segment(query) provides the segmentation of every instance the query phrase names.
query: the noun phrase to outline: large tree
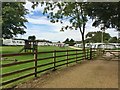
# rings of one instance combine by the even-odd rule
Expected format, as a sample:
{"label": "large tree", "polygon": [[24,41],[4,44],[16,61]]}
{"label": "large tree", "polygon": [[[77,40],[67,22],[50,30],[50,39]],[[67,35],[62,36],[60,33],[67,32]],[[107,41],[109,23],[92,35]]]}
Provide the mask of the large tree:
{"label": "large tree", "polygon": [[93,22],[93,26],[95,26],[95,27],[101,24],[104,24],[104,28],[103,26],[101,29],[105,28],[103,29],[108,28],[114,28],[119,31],[120,31],[120,2],[98,2],[100,3],[96,2],[93,2],[89,3],[89,4],[86,8],[87,11],[89,16],[93,19],[95,19],[94,24]]}
{"label": "large tree", "polygon": [[72,38],[69,42],[70,47],[71,46],[74,46],[75,44],[75,42]]}
{"label": "large tree", "polygon": [[104,33],[106,32],[102,33],[101,31],[96,31],[98,32],[89,32],[86,34],[86,38],[88,39],[84,40],[88,43],[92,42],[93,43],[100,43],[101,41],[101,37],[103,33],[104,38],[103,36],[103,42],[107,42],[105,41],[109,42],[109,40],[111,37],[109,33]]}
{"label": "large tree", "polygon": [[120,36],[117,41],[119,44],[120,42]]}
{"label": "large tree", "polygon": [[68,40],[70,39],[68,38],[62,43],[69,44],[71,46],[75,45],[75,41],[72,39]]}
{"label": "large tree", "polygon": [[26,3],[20,2],[3,2],[2,5],[2,37],[5,38],[11,38],[17,35],[18,34],[23,34],[25,33],[24,28],[25,28],[27,27],[23,24],[28,21],[25,19],[25,15],[28,13],[27,10],[26,8],[25,10],[24,4]]}
{"label": "large tree", "polygon": [[30,40],[34,41],[36,38],[34,35],[33,36],[29,36],[28,39],[29,40]]}
{"label": "large tree", "polygon": [[119,39],[116,38],[118,37],[112,37],[109,39],[109,43],[117,43]]}
{"label": "large tree", "polygon": [[[115,29],[119,30],[119,24],[120,26],[119,21],[120,21],[119,14],[120,10],[119,12],[119,3],[102,2],[101,3],[85,2],[87,3],[77,2],[55,2],[51,3],[47,2],[42,2],[41,5],[45,4],[47,6],[45,6],[43,14],[49,15],[47,17],[49,18],[52,23],[61,22],[61,24],[66,17],[68,21],[69,19],[70,24],[65,26],[61,28],[61,31],[64,31],[66,29],[70,29],[79,30],[81,34],[83,46],[83,50],[85,50],[85,42],[84,38],[85,28],[88,16],[92,19],[94,19],[94,21],[93,26],[97,27],[98,26],[101,24],[104,24],[104,26],[100,29],[103,30],[106,28],[117,28]],[[33,7],[37,5],[39,3],[34,3]],[[55,9],[55,13],[54,11]]]}
{"label": "large tree", "polygon": [[[48,18],[49,18],[52,23],[60,22],[63,23],[66,19],[71,23],[61,28],[61,32],[62,31],[69,29],[78,30],[80,31],[80,37],[82,37],[83,48],[84,54],[85,52],[85,39],[84,41],[85,28],[87,20],[87,14],[85,10],[86,10],[85,7],[87,4],[88,3],[76,2],[52,2],[54,3],[46,2],[42,2],[41,5],[47,5],[44,7],[44,11],[43,14],[46,14]],[[34,3],[33,7],[36,6],[37,3]],[[54,11],[55,9],[55,13]]]}
{"label": "large tree", "polygon": [[69,38],[68,38],[62,43],[69,44]]}

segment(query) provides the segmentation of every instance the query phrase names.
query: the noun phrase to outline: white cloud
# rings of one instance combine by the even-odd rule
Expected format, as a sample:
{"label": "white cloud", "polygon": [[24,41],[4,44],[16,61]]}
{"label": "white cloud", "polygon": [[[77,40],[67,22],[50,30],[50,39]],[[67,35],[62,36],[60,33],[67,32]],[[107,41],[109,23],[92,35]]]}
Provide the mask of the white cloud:
{"label": "white cloud", "polygon": [[115,29],[108,29],[104,32],[109,33],[110,33],[110,34],[113,38],[114,36],[119,37],[118,35],[118,31]]}
{"label": "white cloud", "polygon": [[39,6],[35,7],[35,9],[32,8],[33,3],[27,0],[26,0],[26,4],[24,5],[26,9],[28,9],[30,12],[35,11],[43,11],[44,9],[44,5],[42,8],[41,5],[37,5]]}
{"label": "white cloud", "polygon": [[[36,8],[34,10],[31,6],[34,4],[30,2],[31,1],[26,0],[25,8],[29,10],[30,12],[34,11],[37,12],[35,11],[39,11],[43,12],[45,7],[45,3],[41,8],[41,6],[39,2],[38,6],[34,7]],[[55,8],[53,11],[53,13],[57,12],[58,8]],[[50,10],[49,12],[51,12]]]}
{"label": "white cloud", "polygon": [[54,33],[50,32],[42,32],[39,30],[25,30],[28,32],[21,37],[23,37],[27,39],[29,37],[27,36],[34,35],[35,35],[37,39],[44,39],[54,41],[63,41],[67,38],[71,39],[71,38],[75,40],[81,40],[80,32],[77,30],[67,30],[63,32],[57,31],[59,32]]}
{"label": "white cloud", "polygon": [[[41,16],[43,17],[37,17],[31,18],[29,17],[27,18],[30,23],[35,24],[42,25],[40,24],[47,25],[51,28],[51,27],[54,28],[50,31],[56,31],[56,33],[52,32],[42,32],[41,28],[35,27],[31,28],[30,30],[26,30],[27,32],[28,33],[23,36],[27,38],[29,35],[34,35],[38,38],[36,39],[45,39],[53,41],[62,41],[66,39],[67,38],[74,38],[72,39],[79,41],[77,40],[81,40],[81,35],[79,31],[80,30],[67,30],[63,32],[60,32],[60,30],[63,25],[63,24],[58,23],[54,23],[54,24],[49,21],[45,16]],[[99,30],[101,29],[92,27],[92,22],[90,21],[88,21],[86,27],[85,35],[86,34],[89,32],[96,31],[101,31]],[[117,35],[117,32],[115,33],[116,32],[112,29],[113,30],[109,29],[105,32],[110,33],[111,33],[111,36],[113,36]],[[64,21],[64,26],[70,23],[68,22],[70,21],[66,21],[65,23]]]}
{"label": "white cloud", "polygon": [[62,26],[70,25],[69,21],[64,21],[62,25],[60,22],[56,23],[51,23],[49,19],[48,21],[48,18],[45,16],[35,16],[33,17],[26,17],[29,23],[40,25],[48,25],[49,27],[53,27],[54,29],[52,30],[56,31],[60,30]]}
{"label": "white cloud", "polygon": [[30,2],[26,0],[26,4],[25,5],[24,4],[25,8],[29,10],[29,12],[32,12],[33,10],[34,9],[30,6],[34,5]]}
{"label": "white cloud", "polygon": [[[101,31],[100,28],[96,27],[97,28],[93,27],[92,26],[92,20],[89,20],[86,25],[86,30],[85,34],[89,32],[97,31]],[[106,29],[105,32],[110,34],[112,37],[117,36],[118,38],[118,32],[114,29]]]}
{"label": "white cloud", "polygon": [[[36,39],[45,39],[53,41],[63,41],[67,38],[71,38],[75,40],[81,40],[81,35],[79,31],[80,30],[67,30],[63,32],[58,31],[60,30],[62,26],[68,25],[70,24],[69,21],[64,21],[64,23],[63,24],[57,23],[52,23],[48,20],[46,16],[34,16],[30,17],[29,14],[26,18],[28,19],[28,22],[34,25],[36,24],[39,25],[47,25],[53,28],[52,31],[57,31],[55,32],[43,32],[41,28],[35,27],[30,28],[28,29],[30,30],[26,29],[27,33],[21,37],[26,38],[28,38],[28,36],[33,35],[34,35],[38,38]],[[86,29],[85,34],[92,31],[101,31],[99,30],[101,29],[92,27],[92,20],[89,20],[86,25]],[[26,5],[25,6],[29,11],[30,9],[30,14],[31,14],[35,15],[34,14],[32,7],[31,9],[32,3],[27,1]],[[118,33],[116,32],[112,29],[109,29],[105,32],[110,33],[111,36],[118,36]],[[43,11],[43,6],[42,8],[39,4],[37,8],[36,6],[36,9],[33,10],[37,12],[41,11],[39,12]]]}

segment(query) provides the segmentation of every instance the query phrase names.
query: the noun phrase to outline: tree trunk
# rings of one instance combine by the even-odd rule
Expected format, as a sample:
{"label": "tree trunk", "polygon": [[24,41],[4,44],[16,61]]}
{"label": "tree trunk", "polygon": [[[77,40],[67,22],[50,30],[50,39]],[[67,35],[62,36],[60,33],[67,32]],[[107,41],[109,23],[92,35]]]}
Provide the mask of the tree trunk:
{"label": "tree trunk", "polygon": [[[78,25],[80,32],[82,36],[82,40],[83,48],[84,60],[86,59],[85,44],[84,36],[85,28],[86,23],[83,23],[83,27],[80,22],[81,19],[84,21],[85,20],[84,17],[85,17],[82,10],[82,7],[80,5],[81,11],[81,13],[78,9],[78,5],[76,8],[77,13],[77,17]],[[81,15],[82,18],[80,19],[80,15]],[[80,14],[79,14],[79,13],[80,13]]]}
{"label": "tree trunk", "polygon": [[84,59],[86,59],[85,45],[84,34],[82,34],[82,41],[83,47],[82,45],[83,49]]}

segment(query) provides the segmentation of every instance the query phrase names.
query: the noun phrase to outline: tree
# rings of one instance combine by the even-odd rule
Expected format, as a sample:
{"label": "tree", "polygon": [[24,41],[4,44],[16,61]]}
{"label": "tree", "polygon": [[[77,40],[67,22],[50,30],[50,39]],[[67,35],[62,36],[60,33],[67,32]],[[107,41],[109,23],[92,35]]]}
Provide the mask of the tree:
{"label": "tree", "polygon": [[69,44],[69,38],[68,38],[62,43]]}
{"label": "tree", "polygon": [[29,40],[30,40],[34,41],[36,38],[34,35],[33,36],[29,36],[28,39]]}
{"label": "tree", "polygon": [[94,36],[96,32],[89,32],[86,34],[86,38],[90,38]]}
{"label": "tree", "polygon": [[63,43],[68,44],[71,46],[75,45],[75,42],[72,38],[70,41],[68,37]]}
{"label": "tree", "polygon": [[59,40],[57,43],[61,43]]}
{"label": "tree", "polygon": [[109,39],[109,43],[117,43],[118,39],[117,41],[117,37],[112,37]]}
{"label": "tree", "polygon": [[23,24],[28,21],[25,19],[25,15],[28,14],[27,9],[25,9],[24,4],[26,3],[20,2],[3,2],[2,5],[2,38],[11,38],[17,35],[18,34],[23,34],[25,33],[24,28],[25,28],[27,27]]}
{"label": "tree", "polygon": [[120,42],[120,36],[117,41],[119,44]]}
{"label": "tree", "polygon": [[[87,20],[87,14],[85,10],[86,10],[85,8],[87,5],[87,3],[75,2],[52,2],[54,3],[47,2],[43,2],[42,1],[41,6],[46,5],[44,8],[44,10],[43,14],[46,14],[48,18],[49,18],[52,23],[60,22],[63,23],[63,21],[67,19],[68,21],[69,19],[70,24],[67,25],[61,28],[61,32],[62,31],[69,29],[79,30],[81,34],[80,37],[82,37],[83,49],[85,55],[85,42],[84,38],[85,28]],[[37,3],[34,2],[33,7],[35,7]],[[57,7],[57,11],[55,12],[53,12],[54,9],[55,11]]]}
{"label": "tree", "polygon": [[72,38],[69,42],[70,47],[71,46],[75,45],[75,42]]}
{"label": "tree", "polygon": [[[94,43],[100,43],[101,42],[101,38],[102,32],[100,31],[96,31],[98,32],[89,32],[86,34],[86,38],[88,39],[84,40],[88,43],[91,43],[89,42]],[[103,33],[103,42],[108,41],[109,41],[109,40],[111,37],[109,33]]]}
{"label": "tree", "polygon": [[94,24],[93,22],[93,26],[97,27],[98,25],[103,24],[104,24],[104,28],[116,28],[116,30],[120,31],[120,2],[101,2],[97,3],[99,2],[93,2],[95,3],[92,2],[90,3],[89,4],[86,8],[86,10],[88,14],[91,18],[91,19],[95,19]]}

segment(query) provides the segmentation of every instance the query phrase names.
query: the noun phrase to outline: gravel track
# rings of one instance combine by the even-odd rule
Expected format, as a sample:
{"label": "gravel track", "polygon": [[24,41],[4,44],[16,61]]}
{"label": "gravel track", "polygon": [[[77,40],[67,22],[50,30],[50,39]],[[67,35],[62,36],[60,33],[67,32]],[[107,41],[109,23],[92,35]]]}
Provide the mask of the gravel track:
{"label": "gravel track", "polygon": [[34,80],[31,80],[22,84],[20,84],[15,88],[118,88],[118,61],[114,61],[98,60],[89,61],[82,61],[82,62],[72,66],[70,66],[66,68],[59,70],[61,69],[55,70],[57,71],[52,71],[43,75],[38,78]]}

